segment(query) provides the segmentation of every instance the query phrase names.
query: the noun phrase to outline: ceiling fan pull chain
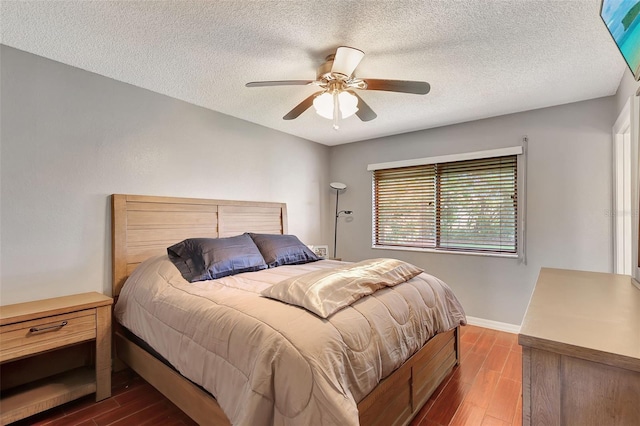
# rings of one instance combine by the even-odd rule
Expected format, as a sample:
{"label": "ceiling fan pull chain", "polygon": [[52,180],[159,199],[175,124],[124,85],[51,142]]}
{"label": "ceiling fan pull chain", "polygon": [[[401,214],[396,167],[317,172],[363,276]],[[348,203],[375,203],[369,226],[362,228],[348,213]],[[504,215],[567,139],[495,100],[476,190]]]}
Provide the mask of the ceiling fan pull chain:
{"label": "ceiling fan pull chain", "polygon": [[333,126],[334,130],[338,130],[340,125],[340,119],[341,113],[339,103],[339,92],[335,89],[333,92]]}

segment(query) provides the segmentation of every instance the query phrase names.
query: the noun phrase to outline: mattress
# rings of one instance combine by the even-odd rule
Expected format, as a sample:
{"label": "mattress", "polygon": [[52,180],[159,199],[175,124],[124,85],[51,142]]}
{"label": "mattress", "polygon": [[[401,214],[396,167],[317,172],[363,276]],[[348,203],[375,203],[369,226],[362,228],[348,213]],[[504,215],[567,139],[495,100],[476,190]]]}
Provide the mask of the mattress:
{"label": "mattress", "polygon": [[262,291],[286,279],[322,269],[339,267],[345,263],[328,260],[245,273],[210,281],[188,283],[165,255],[144,261],[132,274],[124,285],[114,310],[117,321],[146,342],[184,376],[213,394],[231,422],[238,425],[358,425],[357,403],[436,334],[465,324],[464,311],[449,286],[425,272],[402,284],[379,290],[324,319],[299,307],[260,296]]}

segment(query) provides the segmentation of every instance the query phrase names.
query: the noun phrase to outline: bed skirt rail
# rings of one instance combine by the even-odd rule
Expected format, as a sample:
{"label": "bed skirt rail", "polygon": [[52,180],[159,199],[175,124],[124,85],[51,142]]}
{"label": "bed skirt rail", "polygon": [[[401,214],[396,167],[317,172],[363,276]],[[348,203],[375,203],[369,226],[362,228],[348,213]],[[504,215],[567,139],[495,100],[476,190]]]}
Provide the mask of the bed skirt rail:
{"label": "bed skirt rail", "polygon": [[435,336],[419,351],[408,360],[397,370],[384,380],[366,397],[357,405],[360,413],[360,424],[373,426],[406,425],[414,418],[436,389],[459,362],[459,327]]}
{"label": "bed skirt rail", "polygon": [[[384,380],[366,397],[358,405],[360,424],[369,426],[408,425],[436,389],[459,362],[459,327],[433,338],[397,370]],[[118,359],[123,362],[164,395],[189,416],[200,425],[230,426],[230,422],[218,404],[214,397],[184,377],[129,339],[122,330],[116,330],[115,335],[115,348]]]}

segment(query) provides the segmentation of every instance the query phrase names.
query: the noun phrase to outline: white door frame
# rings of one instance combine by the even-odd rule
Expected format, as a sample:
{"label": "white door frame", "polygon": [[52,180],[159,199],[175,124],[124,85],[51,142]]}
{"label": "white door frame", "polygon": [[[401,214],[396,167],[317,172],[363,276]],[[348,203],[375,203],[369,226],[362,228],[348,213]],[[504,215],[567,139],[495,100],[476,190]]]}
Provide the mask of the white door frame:
{"label": "white door frame", "polygon": [[631,169],[632,164],[631,153],[631,114],[630,101],[628,100],[623,108],[612,129],[613,137],[613,169],[614,173],[613,180],[613,208],[614,251],[613,255],[614,263],[614,273],[631,275],[633,262],[632,247],[633,242],[632,219],[633,215],[632,202]]}

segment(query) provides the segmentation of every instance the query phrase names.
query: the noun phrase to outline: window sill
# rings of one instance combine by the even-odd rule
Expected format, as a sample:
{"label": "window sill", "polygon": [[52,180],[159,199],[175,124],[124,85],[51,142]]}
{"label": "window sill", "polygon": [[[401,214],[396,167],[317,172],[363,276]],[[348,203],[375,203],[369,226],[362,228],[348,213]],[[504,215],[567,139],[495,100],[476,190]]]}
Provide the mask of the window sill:
{"label": "window sill", "polygon": [[518,254],[496,253],[471,252],[465,251],[445,250],[439,249],[439,250],[427,248],[408,247],[390,246],[376,245],[372,245],[372,249],[394,250],[401,251],[423,252],[432,253],[444,254],[467,255],[473,256],[492,257],[513,259],[517,259],[520,257]]}

